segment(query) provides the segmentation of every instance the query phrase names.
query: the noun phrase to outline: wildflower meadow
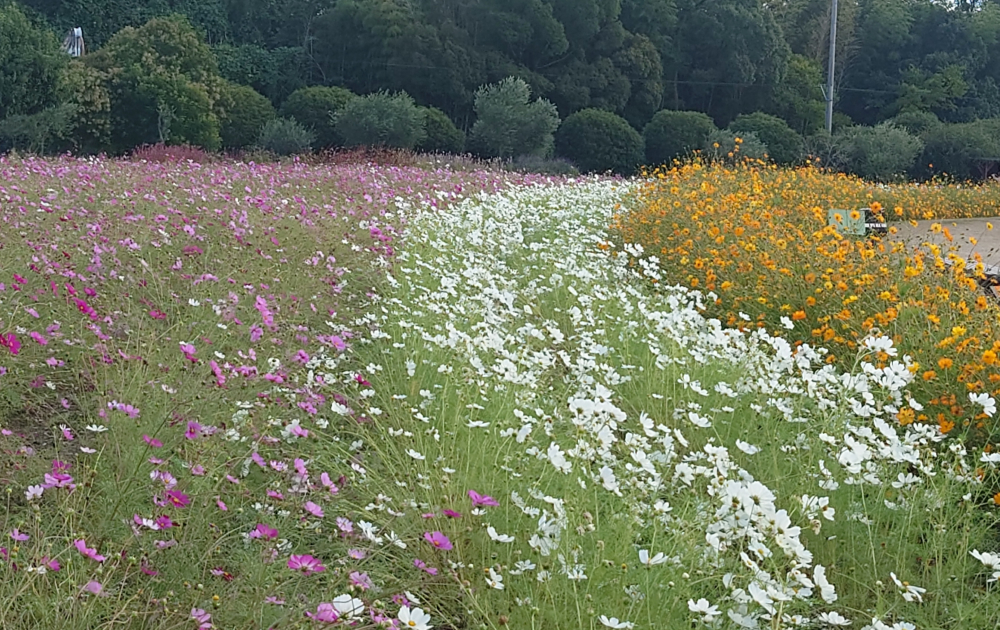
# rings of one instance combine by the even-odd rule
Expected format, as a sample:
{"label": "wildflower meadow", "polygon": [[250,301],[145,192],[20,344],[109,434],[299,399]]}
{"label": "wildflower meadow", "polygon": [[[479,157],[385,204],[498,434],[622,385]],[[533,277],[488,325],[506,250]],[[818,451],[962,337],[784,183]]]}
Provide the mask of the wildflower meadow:
{"label": "wildflower meadow", "polygon": [[[886,240],[850,240],[826,224],[815,208],[867,206],[913,218],[921,190],[881,188],[815,170],[689,164],[638,179],[552,178],[471,169],[251,163],[177,164],[59,158],[0,161],[0,470],[6,504],[0,547],[0,624],[5,628],[575,628],[991,628],[1000,623],[997,467],[992,332],[997,312],[939,250]],[[928,187],[927,196],[989,196],[988,190]]]}

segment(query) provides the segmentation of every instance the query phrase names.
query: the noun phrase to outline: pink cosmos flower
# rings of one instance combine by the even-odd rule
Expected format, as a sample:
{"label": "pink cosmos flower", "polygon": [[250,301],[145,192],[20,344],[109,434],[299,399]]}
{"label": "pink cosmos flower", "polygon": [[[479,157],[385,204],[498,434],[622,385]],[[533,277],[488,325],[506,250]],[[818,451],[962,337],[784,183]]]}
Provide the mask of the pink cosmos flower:
{"label": "pink cosmos flower", "polygon": [[185,507],[190,504],[190,500],[186,494],[176,490],[167,490],[164,494],[166,501],[175,506],[181,508]]}
{"label": "pink cosmos flower", "polygon": [[497,507],[500,504],[493,498],[486,495],[481,495],[474,490],[469,489],[468,494],[474,507],[483,506]]}
{"label": "pink cosmos flower", "polygon": [[437,575],[438,571],[436,568],[430,567],[423,561],[419,559],[414,559],[413,563],[415,567],[424,571],[431,575]]}
{"label": "pink cosmos flower", "polygon": [[324,512],[321,506],[318,505],[311,501],[307,501],[304,506],[305,511],[318,518],[322,518],[324,516]]}
{"label": "pink cosmos flower", "polygon": [[309,618],[322,623],[333,624],[338,620],[339,616],[331,603],[320,603],[317,607],[316,614],[308,611],[304,614]]}
{"label": "pink cosmos flower", "polygon": [[159,448],[163,446],[162,442],[160,440],[151,437],[147,435],[143,435],[143,440],[149,445],[154,448]]}
{"label": "pink cosmos flower", "polygon": [[10,533],[10,537],[14,540],[18,542],[23,542],[29,540],[30,536],[26,534],[22,533],[15,527]]}
{"label": "pink cosmos flower", "polygon": [[447,509],[442,509],[442,514],[450,518],[461,518],[462,514],[453,510]]}
{"label": "pink cosmos flower", "polygon": [[85,539],[78,539],[74,541],[74,545],[81,555],[97,562],[102,563],[106,560],[106,557],[97,553],[96,549],[86,547]]}
{"label": "pink cosmos flower", "polygon": [[103,588],[102,584],[96,581],[92,580],[83,586],[82,590],[97,596],[101,596],[102,594]]}
{"label": "pink cosmos flower", "polygon": [[300,572],[304,575],[309,575],[324,571],[325,569],[320,560],[310,555],[293,555],[290,556],[287,564],[288,568]]}
{"label": "pink cosmos flower", "polygon": [[285,599],[280,599],[274,596],[267,596],[265,599],[265,603],[271,604],[279,606],[283,606],[285,603]]}
{"label": "pink cosmos flower", "polygon": [[33,331],[29,333],[30,337],[40,345],[44,346],[48,344],[48,340],[38,332]]}
{"label": "pink cosmos flower", "polygon": [[18,355],[21,348],[21,343],[13,332],[6,334],[0,334],[0,346],[6,347],[12,355]]}
{"label": "pink cosmos flower", "polygon": [[370,578],[366,573],[352,572],[349,576],[351,585],[360,588],[363,592],[374,586]]}
{"label": "pink cosmos flower", "polygon": [[424,539],[438,549],[445,551],[453,549],[453,545],[446,535],[439,531],[435,531],[433,532],[425,532]]}
{"label": "pink cosmos flower", "polygon": [[61,566],[59,562],[55,559],[51,559],[47,556],[43,556],[39,561],[39,565],[44,567],[51,571],[56,572],[60,570]]}
{"label": "pink cosmos flower", "polygon": [[191,613],[191,618],[198,623],[198,630],[208,630],[212,628],[211,619],[211,614],[202,609],[192,608]]}
{"label": "pink cosmos flower", "polygon": [[262,538],[266,540],[271,540],[277,538],[278,534],[278,530],[260,522],[248,535],[251,538]]}
{"label": "pink cosmos flower", "polygon": [[191,440],[197,439],[200,435],[202,427],[198,422],[194,421],[189,421],[187,424],[187,430],[184,435],[185,438]]}

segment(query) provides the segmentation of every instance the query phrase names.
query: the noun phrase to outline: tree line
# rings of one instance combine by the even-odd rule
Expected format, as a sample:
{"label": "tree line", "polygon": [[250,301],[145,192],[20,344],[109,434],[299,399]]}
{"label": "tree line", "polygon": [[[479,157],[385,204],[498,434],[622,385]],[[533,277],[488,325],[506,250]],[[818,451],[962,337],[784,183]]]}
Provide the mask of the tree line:
{"label": "tree line", "polygon": [[[49,119],[80,118],[87,107],[108,109],[111,113],[72,141],[77,150],[125,151],[136,144],[158,140],[166,119],[176,140],[196,110],[208,108],[222,123],[226,102],[242,102],[249,93],[232,86],[253,88],[257,109],[266,110],[265,101],[279,111],[292,95],[308,87],[337,87],[358,95],[403,91],[418,104],[444,114],[460,131],[469,132],[476,122],[476,91],[512,76],[522,79],[534,97],[552,104],[562,120],[585,109],[611,112],[642,133],[661,110],[699,112],[709,117],[714,129],[730,129],[741,117],[766,115],[780,119],[803,140],[804,149],[824,150],[844,163],[861,149],[857,140],[822,144],[824,74],[829,28],[829,0],[341,0],[25,0],[0,8],[0,33],[16,33],[0,39],[0,67],[21,77],[19,87],[0,75],[0,119],[48,112]],[[1000,156],[976,122],[1000,117],[1000,4],[986,1],[840,0],[835,128],[889,123],[920,142],[909,171],[921,170],[926,146],[938,140],[927,135],[937,124],[967,125],[959,131],[977,142],[962,168],[973,174],[986,158]],[[155,50],[136,33],[155,24],[162,43],[176,36],[191,50],[152,72],[149,57],[165,60],[167,51]],[[90,54],[69,62],[56,54],[61,33],[82,26]],[[215,149],[227,143],[212,135],[187,140]],[[26,84],[15,63],[34,64],[33,83]],[[191,29],[155,17],[183,15]],[[125,121],[122,113],[143,111],[144,121]],[[50,110],[57,103],[72,103],[76,112]],[[44,119],[31,124],[44,132]]]}

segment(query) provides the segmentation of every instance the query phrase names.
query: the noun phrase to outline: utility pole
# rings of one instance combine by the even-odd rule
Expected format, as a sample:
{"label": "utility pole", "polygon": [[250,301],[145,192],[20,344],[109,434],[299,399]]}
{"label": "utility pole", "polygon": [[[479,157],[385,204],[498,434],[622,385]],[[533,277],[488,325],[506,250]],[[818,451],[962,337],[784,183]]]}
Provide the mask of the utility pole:
{"label": "utility pole", "polygon": [[826,129],[828,133],[832,133],[832,126],[834,95],[834,84],[837,30],[838,0],[831,0],[831,15],[830,34],[827,83],[825,91],[826,103],[826,115],[825,119]]}

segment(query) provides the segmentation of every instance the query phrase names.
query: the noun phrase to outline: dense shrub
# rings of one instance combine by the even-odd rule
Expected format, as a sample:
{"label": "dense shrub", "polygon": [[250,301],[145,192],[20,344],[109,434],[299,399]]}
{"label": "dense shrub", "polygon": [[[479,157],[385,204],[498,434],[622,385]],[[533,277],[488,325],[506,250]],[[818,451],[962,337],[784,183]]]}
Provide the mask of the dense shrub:
{"label": "dense shrub", "polygon": [[701,112],[689,111],[661,110],[655,114],[643,130],[646,162],[651,165],[669,164],[674,158],[680,158],[703,148],[709,135],[717,129],[710,117]]}
{"label": "dense shrub", "polygon": [[485,157],[497,157],[507,159],[522,155],[533,155],[550,156],[554,143],[553,134],[559,125],[559,117],[555,106],[549,101],[542,99],[531,100],[530,86],[520,78],[509,77],[498,83],[481,87],[476,92],[474,107],[477,117],[470,134],[470,143],[475,152]]}
{"label": "dense shrub", "polygon": [[292,119],[315,134],[315,147],[320,148],[329,148],[343,145],[343,140],[336,131],[335,122],[331,115],[335,114],[357,96],[343,87],[312,86],[299,89],[289,95],[280,108],[280,116]]}
{"label": "dense shrub", "polygon": [[982,177],[985,158],[993,158],[1000,157],[1000,120],[991,119],[959,124],[941,124],[927,129],[922,135],[924,149],[917,166],[914,170],[917,175],[924,176],[943,174],[959,179],[976,179]]}
{"label": "dense shrub", "polygon": [[258,138],[265,124],[276,117],[276,112],[270,101],[251,87],[227,82],[222,92],[222,105],[223,113],[220,131],[222,146],[227,149],[240,149],[253,145]]}
{"label": "dense shrub", "polygon": [[70,104],[62,104],[50,107],[34,114],[22,114],[12,115],[0,121],[0,150],[10,148],[25,150],[37,154],[42,154],[64,139],[73,127],[73,116],[77,106]]}
{"label": "dense shrub", "polygon": [[631,174],[643,163],[644,149],[642,137],[625,119],[611,112],[597,109],[584,109],[569,116],[561,125],[556,136],[556,148],[557,154],[570,160],[584,172],[604,172],[609,171],[619,174]]}
{"label": "dense shrub", "polygon": [[897,179],[911,168],[923,148],[923,142],[917,137],[889,122],[885,122],[873,127],[859,126],[847,128],[837,133],[834,140],[840,148],[843,170],[857,175],[866,179],[884,182]]}
{"label": "dense shrub", "polygon": [[796,132],[783,120],[774,116],[760,112],[749,114],[740,115],[730,124],[729,129],[741,137],[752,131],[767,147],[770,157],[779,164],[792,164],[802,159],[803,153],[803,138]]}
{"label": "dense shrub", "polygon": [[439,153],[458,154],[463,152],[465,145],[465,135],[463,131],[457,128],[450,118],[442,110],[432,107],[421,109],[424,120],[425,137],[415,147],[418,151],[430,153]]}
{"label": "dense shrub", "polygon": [[384,91],[353,99],[349,102],[337,113],[330,115],[335,121],[336,130],[347,147],[365,146],[370,147],[413,149],[424,136],[424,115],[410,96],[402,92],[391,94]]}
{"label": "dense shrub", "polygon": [[890,120],[897,126],[905,130],[914,135],[918,136],[935,126],[941,124],[941,120],[932,112],[920,111],[902,112]]}
{"label": "dense shrub", "polygon": [[740,161],[745,159],[764,160],[768,155],[768,146],[758,138],[754,132],[747,132],[738,134],[728,129],[714,130],[705,141],[704,154],[710,161]]}
{"label": "dense shrub", "polygon": [[265,124],[259,135],[256,146],[264,150],[269,151],[280,156],[285,156],[309,152],[316,138],[315,134],[294,120],[286,118],[275,118]]}

